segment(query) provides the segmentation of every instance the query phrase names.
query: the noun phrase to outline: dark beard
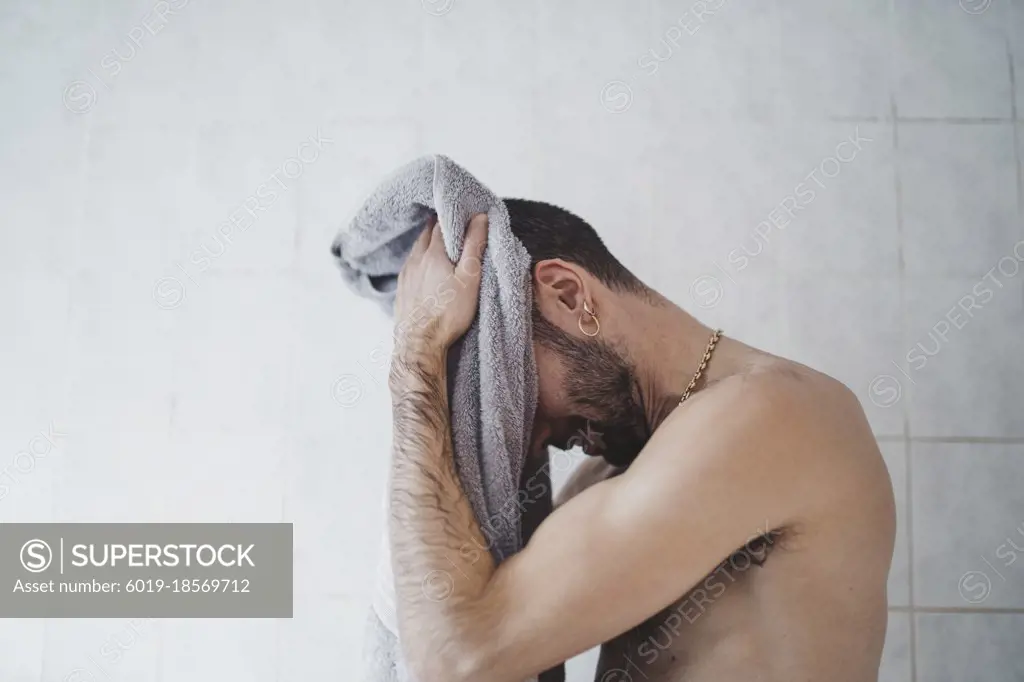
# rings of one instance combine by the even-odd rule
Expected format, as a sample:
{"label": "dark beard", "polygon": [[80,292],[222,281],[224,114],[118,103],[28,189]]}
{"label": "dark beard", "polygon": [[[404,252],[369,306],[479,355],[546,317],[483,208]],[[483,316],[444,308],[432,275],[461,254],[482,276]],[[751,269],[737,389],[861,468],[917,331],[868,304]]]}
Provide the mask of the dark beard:
{"label": "dark beard", "polygon": [[635,368],[629,360],[603,340],[580,341],[549,322],[535,308],[533,317],[534,339],[546,347],[558,353],[564,362],[566,373],[565,389],[571,407],[587,425],[569,444],[579,444],[589,454],[599,454],[612,465],[625,468],[635,459],[650,437],[642,404]]}

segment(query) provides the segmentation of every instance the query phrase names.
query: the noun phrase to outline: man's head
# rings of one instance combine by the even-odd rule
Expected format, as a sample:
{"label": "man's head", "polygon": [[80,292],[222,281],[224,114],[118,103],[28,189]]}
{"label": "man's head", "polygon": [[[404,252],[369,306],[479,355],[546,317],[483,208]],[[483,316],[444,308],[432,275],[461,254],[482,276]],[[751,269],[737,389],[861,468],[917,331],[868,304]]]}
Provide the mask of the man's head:
{"label": "man's head", "polygon": [[505,199],[513,232],[531,255],[534,347],[538,372],[538,405],[533,432],[533,448],[550,444],[564,449],[578,443],[588,454],[604,456],[611,463],[622,466],[631,462],[649,438],[635,364],[626,347],[624,328],[603,316],[603,309],[628,298],[652,303],[654,294],[610,253],[593,228],[579,217],[551,204],[519,199]]}

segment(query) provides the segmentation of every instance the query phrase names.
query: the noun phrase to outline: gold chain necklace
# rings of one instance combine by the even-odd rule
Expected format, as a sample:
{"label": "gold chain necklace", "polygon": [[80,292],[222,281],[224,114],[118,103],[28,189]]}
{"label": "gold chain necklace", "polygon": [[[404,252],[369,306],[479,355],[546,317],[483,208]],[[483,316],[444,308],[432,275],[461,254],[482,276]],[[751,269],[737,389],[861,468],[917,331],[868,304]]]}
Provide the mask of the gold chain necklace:
{"label": "gold chain necklace", "polygon": [[722,333],[722,329],[715,329],[710,339],[700,364],[697,370],[681,398],[679,404],[681,405],[691,394],[701,377],[709,362]]}

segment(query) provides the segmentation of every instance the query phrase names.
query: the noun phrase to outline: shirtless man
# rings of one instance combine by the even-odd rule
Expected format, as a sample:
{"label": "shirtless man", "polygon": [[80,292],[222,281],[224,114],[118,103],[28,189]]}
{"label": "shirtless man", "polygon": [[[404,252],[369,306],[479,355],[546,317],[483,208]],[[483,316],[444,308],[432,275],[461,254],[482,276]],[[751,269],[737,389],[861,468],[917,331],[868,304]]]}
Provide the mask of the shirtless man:
{"label": "shirtless man", "polygon": [[[860,405],[849,389],[823,374],[717,334],[638,280],[609,253],[590,226],[565,210],[535,202],[508,200],[513,229],[532,256],[535,352],[540,385],[531,451],[541,458],[549,445],[564,447],[584,432],[590,459],[567,486],[568,498],[536,528],[524,550],[496,567],[487,552],[471,557],[458,549],[470,543],[487,546],[454,471],[446,387],[445,350],[467,330],[475,314],[479,283],[469,259],[481,256],[486,238],[486,216],[473,218],[460,265],[447,260],[438,228],[423,231],[399,279],[395,319],[426,307],[421,302],[454,272],[462,283],[453,300],[396,343],[391,379],[394,415],[390,534],[404,654],[417,682],[521,682],[601,643],[599,682],[796,682],[800,681],[865,682],[876,681],[887,622],[886,581],[894,544],[895,509],[890,479]],[[427,598],[423,577],[442,570],[458,577],[446,599]]]}

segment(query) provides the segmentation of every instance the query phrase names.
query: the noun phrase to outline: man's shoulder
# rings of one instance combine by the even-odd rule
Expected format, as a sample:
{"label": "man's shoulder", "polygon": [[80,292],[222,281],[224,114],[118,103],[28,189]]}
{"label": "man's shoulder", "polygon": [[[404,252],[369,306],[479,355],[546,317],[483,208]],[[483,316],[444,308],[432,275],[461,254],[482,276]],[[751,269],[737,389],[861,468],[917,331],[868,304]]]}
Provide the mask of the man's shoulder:
{"label": "man's shoulder", "polygon": [[724,379],[696,394],[666,419],[631,468],[639,479],[654,483],[651,488],[662,491],[667,504],[676,504],[681,496],[710,495],[728,499],[734,513],[769,517],[773,526],[805,533],[827,527],[837,519],[851,523],[848,511],[858,507],[852,502],[891,497],[891,486],[882,459],[858,400],[842,383],[800,365],[782,365]]}
{"label": "man's shoulder", "polygon": [[697,449],[695,454],[757,468],[769,466],[810,474],[821,471],[823,465],[841,466],[845,450],[861,447],[872,447],[873,439],[861,406],[855,395],[839,381],[799,364],[780,359],[725,378],[698,392],[668,418],[659,430],[663,449],[686,449],[696,441],[708,446]]}
{"label": "man's shoulder", "polygon": [[862,408],[852,391],[839,381],[825,374],[791,361],[773,358],[718,381],[695,395],[683,407],[692,406],[692,415],[684,409],[678,411],[679,423],[685,425],[691,418],[713,416],[721,417],[724,426],[756,426],[767,427],[781,435],[788,433],[807,435],[830,425],[835,420],[844,420],[863,416]]}

